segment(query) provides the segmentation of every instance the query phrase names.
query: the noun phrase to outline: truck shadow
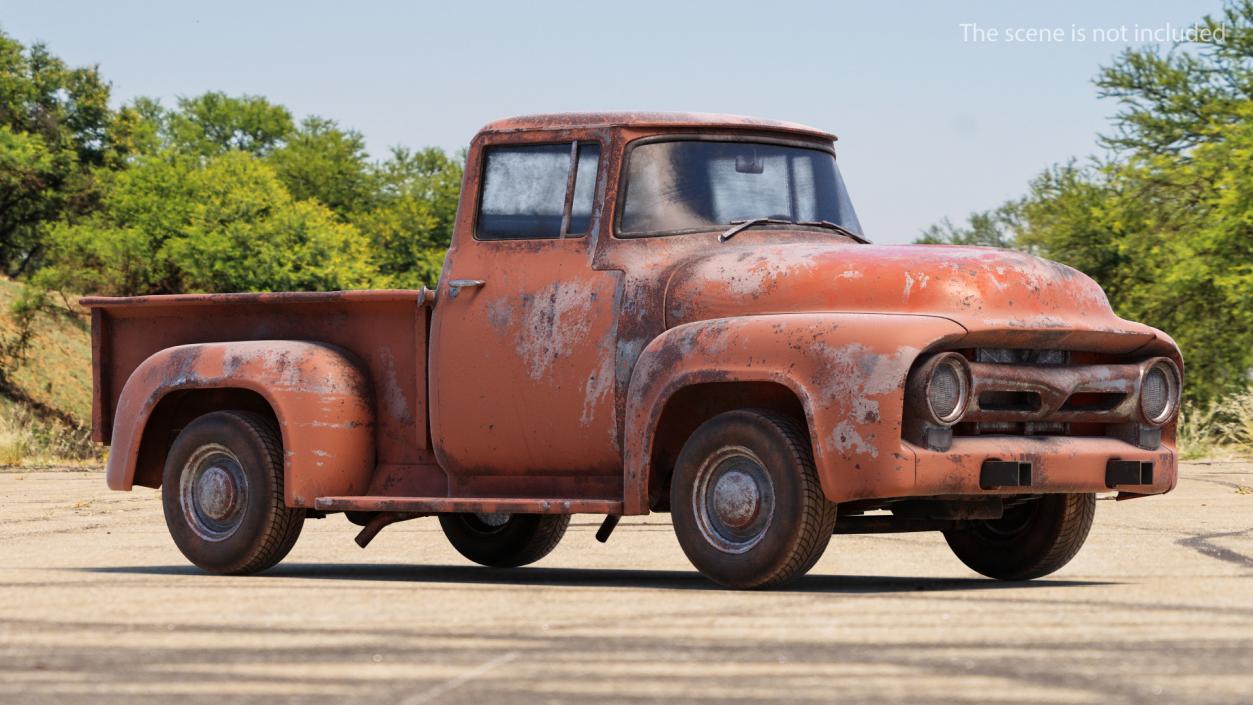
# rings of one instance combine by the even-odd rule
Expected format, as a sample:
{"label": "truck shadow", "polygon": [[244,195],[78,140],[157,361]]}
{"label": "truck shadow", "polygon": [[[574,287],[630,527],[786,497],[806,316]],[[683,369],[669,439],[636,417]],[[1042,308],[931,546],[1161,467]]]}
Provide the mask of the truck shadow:
{"label": "truck shadow", "polygon": [[[550,568],[538,567],[499,569],[469,566],[385,564],[294,563],[279,565],[259,575],[239,580],[297,579],[524,586],[528,585],[594,588],[628,588],[691,590],[725,590],[694,571],[600,568]],[[1015,582],[1007,582],[978,577],[960,578],[928,578],[922,577],[817,575],[811,574],[790,585],[769,592],[802,593],[882,593],[933,592],[1098,586],[1116,584],[1104,581],[1049,579]],[[203,570],[188,566],[118,566],[83,568],[87,571],[101,573],[162,575],[207,575]]]}

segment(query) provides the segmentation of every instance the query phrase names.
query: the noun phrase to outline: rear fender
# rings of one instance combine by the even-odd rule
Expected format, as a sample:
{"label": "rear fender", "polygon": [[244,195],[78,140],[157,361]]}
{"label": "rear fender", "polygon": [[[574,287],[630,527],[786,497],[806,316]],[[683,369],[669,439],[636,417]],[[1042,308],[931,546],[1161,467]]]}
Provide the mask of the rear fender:
{"label": "rear fender", "polygon": [[[130,490],[134,483],[139,452],[154,410],[166,395],[179,391],[209,389],[242,389],[254,392],[266,400],[278,421],[284,448],[285,503],[294,507],[312,507],[316,497],[364,494],[375,464],[374,415],[371,388],[360,366],[341,348],[310,342],[281,340],[191,344],[164,349],[150,356],[131,373],[118,400],[107,468],[108,487],[115,490]],[[165,448],[158,456],[164,462]]]}
{"label": "rear fender", "polygon": [[892,314],[817,313],[760,315],[695,322],[672,328],[650,342],[638,359],[630,382],[626,416],[625,499],[624,514],[646,513],[654,442],[659,420],[671,395],[692,384],[756,381],[783,384],[795,394],[805,412],[817,468],[825,496],[836,502],[863,495],[887,473],[914,476],[915,454],[901,439],[904,382],[917,356],[930,347],[962,338],[967,330],[951,320],[937,316]]}

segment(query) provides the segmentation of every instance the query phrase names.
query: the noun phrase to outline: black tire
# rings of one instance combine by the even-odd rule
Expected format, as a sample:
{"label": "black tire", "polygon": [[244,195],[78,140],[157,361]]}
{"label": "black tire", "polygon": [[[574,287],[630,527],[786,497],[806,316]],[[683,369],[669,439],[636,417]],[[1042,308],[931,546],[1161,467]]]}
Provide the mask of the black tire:
{"label": "black tire", "polygon": [[284,506],[283,451],[278,430],[269,418],[249,411],[221,411],[202,415],[183,429],[174,442],[167,457],[163,475],[162,500],[167,527],[178,548],[194,565],[216,574],[247,574],[262,571],[278,563],[293,547],[304,523],[305,509]]}
{"label": "black tire", "polygon": [[1095,514],[1095,494],[1051,494],[1008,508],[1001,519],[972,521],[962,528],[943,532],[948,544],[959,559],[973,570],[988,577],[1010,581],[1029,580],[1053,573],[1068,563],[1078,552],[1088,536]]}
{"label": "black tire", "polygon": [[836,517],[836,505],[824,497],[815,468],[808,433],[799,421],[770,411],[749,409],[723,413],[703,423],[692,435],[681,450],[671,481],[671,511],[675,532],[683,551],[698,570],[713,581],[732,588],[755,588],[779,586],[803,575],[820,559],[832,535]]}
{"label": "black tire", "polygon": [[549,554],[558,544],[564,535],[571,519],[570,515],[511,514],[481,515],[469,513],[439,514],[441,527],[453,547],[465,558],[484,566],[500,568],[518,567],[534,563]]}

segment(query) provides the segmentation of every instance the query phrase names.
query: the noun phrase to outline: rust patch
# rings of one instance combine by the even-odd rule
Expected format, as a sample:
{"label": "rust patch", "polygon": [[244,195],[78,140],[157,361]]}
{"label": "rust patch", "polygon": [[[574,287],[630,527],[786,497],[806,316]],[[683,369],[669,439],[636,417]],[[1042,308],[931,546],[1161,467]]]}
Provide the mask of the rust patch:
{"label": "rust patch", "polygon": [[526,361],[528,374],[535,380],[543,378],[554,364],[568,358],[588,334],[591,328],[591,315],[596,293],[590,284],[583,282],[551,284],[538,292],[535,296],[524,302],[517,343],[518,354]]}

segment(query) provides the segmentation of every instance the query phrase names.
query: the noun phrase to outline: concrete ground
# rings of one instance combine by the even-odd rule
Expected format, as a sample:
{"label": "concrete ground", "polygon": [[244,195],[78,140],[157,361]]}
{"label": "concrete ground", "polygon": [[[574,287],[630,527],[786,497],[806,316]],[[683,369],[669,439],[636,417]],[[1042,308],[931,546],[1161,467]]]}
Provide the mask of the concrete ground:
{"label": "concrete ground", "polygon": [[973,575],[951,555],[939,534],[837,536],[815,570],[791,590],[735,593],[713,588],[687,565],[664,514],[624,522],[607,546],[594,542],[595,517],[578,517],[558,550],[535,567],[498,572],[468,564],[448,546],[433,518],[391,526],[364,552],[351,541],[356,529],[340,516],[311,522],[286,562],[264,575],[244,578],[211,577],[187,565],[166,534],[157,492],[108,493],[98,472],[0,472],[0,703],[48,703],[474,703],[817,703],[1253,703],[1253,463],[1188,464],[1178,489],[1167,496],[1124,502],[1100,501],[1092,536],[1076,560],[1054,576],[1030,583],[1002,584]]}

